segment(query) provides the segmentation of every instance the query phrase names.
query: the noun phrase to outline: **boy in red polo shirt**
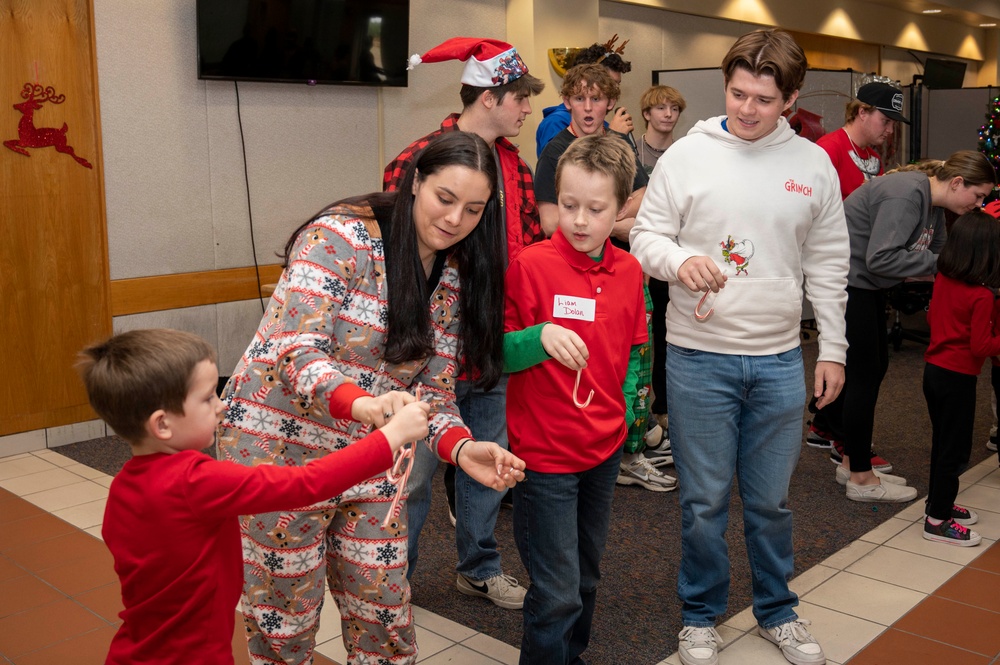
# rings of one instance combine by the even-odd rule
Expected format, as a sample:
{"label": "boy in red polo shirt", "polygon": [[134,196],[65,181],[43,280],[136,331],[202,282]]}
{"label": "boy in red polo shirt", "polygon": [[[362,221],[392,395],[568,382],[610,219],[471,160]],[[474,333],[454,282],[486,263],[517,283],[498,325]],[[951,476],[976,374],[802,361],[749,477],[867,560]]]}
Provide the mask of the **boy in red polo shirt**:
{"label": "boy in red polo shirt", "polygon": [[557,664],[577,662],[587,645],[595,606],[599,566],[606,542],[612,502],[627,426],[633,422],[640,348],[648,339],[642,271],[636,259],[608,241],[615,222],[623,216],[631,196],[636,167],[634,154],[624,141],[614,136],[592,135],[575,140],[559,160],[556,170],[559,221],[552,239],[526,247],[509,265],[506,277],[505,339],[505,369],[511,372],[507,397],[507,422],[511,451],[526,461],[526,481],[514,489],[514,533],[520,556],[532,582],[523,605],[523,632],[520,663]]}

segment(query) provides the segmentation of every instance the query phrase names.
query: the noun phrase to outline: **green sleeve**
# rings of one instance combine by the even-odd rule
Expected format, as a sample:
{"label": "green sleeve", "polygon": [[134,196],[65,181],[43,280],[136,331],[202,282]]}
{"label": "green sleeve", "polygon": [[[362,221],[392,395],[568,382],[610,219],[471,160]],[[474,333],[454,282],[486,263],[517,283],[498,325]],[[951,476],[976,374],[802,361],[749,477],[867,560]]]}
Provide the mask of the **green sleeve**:
{"label": "green sleeve", "polygon": [[524,370],[551,358],[542,346],[541,337],[542,328],[549,322],[545,322],[517,331],[506,332],[504,336],[504,372],[510,373]]}
{"label": "green sleeve", "polygon": [[622,390],[624,397],[626,409],[626,425],[631,426],[636,417],[632,410],[638,391],[638,380],[643,344],[638,344],[631,347],[627,370]]}

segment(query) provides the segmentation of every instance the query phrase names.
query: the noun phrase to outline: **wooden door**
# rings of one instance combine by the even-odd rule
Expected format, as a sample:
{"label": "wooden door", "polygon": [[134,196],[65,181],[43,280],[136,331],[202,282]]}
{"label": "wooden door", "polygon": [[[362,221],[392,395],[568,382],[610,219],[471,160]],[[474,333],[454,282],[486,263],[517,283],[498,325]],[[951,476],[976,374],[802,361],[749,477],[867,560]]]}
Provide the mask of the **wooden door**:
{"label": "wooden door", "polygon": [[104,201],[93,7],[91,0],[0,0],[0,140],[4,145],[0,149],[0,300],[4,319],[0,325],[0,345],[4,356],[0,395],[0,435],[74,423],[94,418],[73,365],[79,348],[110,334],[108,250]]}

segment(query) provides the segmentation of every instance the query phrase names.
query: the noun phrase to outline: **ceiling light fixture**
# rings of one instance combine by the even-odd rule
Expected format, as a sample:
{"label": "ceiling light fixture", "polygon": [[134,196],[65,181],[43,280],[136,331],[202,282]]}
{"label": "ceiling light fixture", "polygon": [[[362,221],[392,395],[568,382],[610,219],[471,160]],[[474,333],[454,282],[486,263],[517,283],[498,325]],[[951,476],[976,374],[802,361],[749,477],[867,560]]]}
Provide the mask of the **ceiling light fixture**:
{"label": "ceiling light fixture", "polygon": [[980,26],[978,27],[984,27],[982,28],[991,27],[996,27],[998,23],[983,23],[978,25]]}
{"label": "ceiling light fixture", "polygon": [[928,10],[923,10],[922,13],[927,14],[938,14],[942,12],[942,10],[940,9],[926,9]]}

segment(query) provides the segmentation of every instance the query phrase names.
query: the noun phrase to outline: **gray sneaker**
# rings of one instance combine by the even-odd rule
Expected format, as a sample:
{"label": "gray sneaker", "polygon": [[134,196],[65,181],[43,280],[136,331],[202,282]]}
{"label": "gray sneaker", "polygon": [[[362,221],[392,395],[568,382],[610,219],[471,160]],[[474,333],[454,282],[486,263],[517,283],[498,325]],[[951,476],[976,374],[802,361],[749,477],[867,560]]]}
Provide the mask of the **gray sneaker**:
{"label": "gray sneaker", "polygon": [[684,626],[678,635],[679,641],[678,654],[682,665],[718,665],[718,644],[724,642],[714,627],[704,627]]}
{"label": "gray sneaker", "polygon": [[459,573],[456,584],[458,591],[466,595],[482,597],[489,600],[499,607],[506,609],[522,609],[526,591],[513,576],[502,574],[480,581],[470,579]]}
{"label": "gray sneaker", "polygon": [[761,636],[778,646],[786,660],[796,665],[821,665],[827,662],[821,646],[805,627],[811,624],[808,620],[798,619],[769,629],[758,626],[758,631]]}
{"label": "gray sneaker", "polygon": [[618,485],[639,485],[651,491],[660,492],[667,492],[677,489],[677,480],[673,477],[664,473],[658,469],[646,458],[640,454],[631,462],[622,461],[617,481]]}

